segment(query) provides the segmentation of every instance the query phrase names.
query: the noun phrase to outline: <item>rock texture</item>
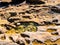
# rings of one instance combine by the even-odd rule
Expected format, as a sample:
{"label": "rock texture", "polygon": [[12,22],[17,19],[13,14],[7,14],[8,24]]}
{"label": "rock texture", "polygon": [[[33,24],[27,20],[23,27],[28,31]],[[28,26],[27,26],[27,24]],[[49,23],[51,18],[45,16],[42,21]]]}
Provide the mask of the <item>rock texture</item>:
{"label": "rock texture", "polygon": [[6,0],[1,0],[0,5],[0,45],[60,45],[60,1],[58,0],[8,0],[10,1]]}

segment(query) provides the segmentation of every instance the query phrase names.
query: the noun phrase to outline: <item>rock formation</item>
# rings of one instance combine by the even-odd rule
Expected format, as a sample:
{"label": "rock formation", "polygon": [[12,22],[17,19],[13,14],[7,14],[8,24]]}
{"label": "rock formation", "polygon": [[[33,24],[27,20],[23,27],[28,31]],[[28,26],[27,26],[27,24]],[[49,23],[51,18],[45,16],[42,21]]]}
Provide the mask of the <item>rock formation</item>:
{"label": "rock formation", "polygon": [[1,0],[0,3],[0,45],[59,45],[60,43],[60,0],[8,0],[10,1],[6,0]]}

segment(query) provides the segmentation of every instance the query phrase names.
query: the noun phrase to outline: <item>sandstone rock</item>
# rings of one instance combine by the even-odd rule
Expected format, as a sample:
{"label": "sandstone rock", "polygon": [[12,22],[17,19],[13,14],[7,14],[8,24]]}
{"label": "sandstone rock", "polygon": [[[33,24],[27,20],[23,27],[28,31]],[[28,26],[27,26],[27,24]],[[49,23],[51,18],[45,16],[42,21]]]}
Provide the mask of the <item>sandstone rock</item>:
{"label": "sandstone rock", "polygon": [[[58,4],[59,1],[57,0],[25,0],[27,1],[24,0],[20,1],[22,0],[17,1],[19,0],[10,0],[13,2],[7,2],[11,4],[7,4],[10,6],[5,8],[0,8],[0,19],[1,17],[0,21],[1,19],[0,24],[3,24],[5,27],[3,28],[0,27],[1,28],[1,32],[3,32],[3,34],[0,34],[0,42],[1,40],[4,44],[2,45],[4,45],[7,41],[8,45],[16,45],[14,44],[19,45],[25,45],[26,44],[26,40],[29,44],[30,45],[32,45],[32,42],[36,40],[37,42],[42,43],[42,44],[43,45],[43,43],[45,43],[46,40],[50,40],[54,43],[55,42],[56,44],[56,40],[60,38],[60,25],[54,25],[56,24],[60,24],[60,15],[59,17],[60,14],[58,13],[60,9],[59,7],[60,7],[60,6],[55,6],[57,4]],[[39,24],[35,26],[37,26],[37,31],[35,32],[30,32],[28,31],[20,33],[22,34],[18,33],[18,34],[14,32],[15,33],[11,32],[13,33],[9,32],[11,30],[13,29],[11,28],[14,28],[15,29],[18,25],[19,27],[21,22],[22,24],[26,22],[31,22]],[[5,28],[6,27],[9,28],[10,30],[8,30],[8,32],[7,34]],[[5,0],[2,0],[2,1],[5,5],[4,1],[7,3]],[[49,11],[52,11],[54,13],[49,13]],[[47,31],[48,29],[52,31],[52,32]],[[40,5],[42,2],[43,4],[44,5]],[[20,3],[17,5],[15,3],[16,3]],[[13,30],[13,31],[17,31],[19,30]],[[24,2],[25,1],[24,5],[22,2]],[[13,3],[14,3],[16,5],[13,5]],[[21,29],[19,29],[20,32]],[[41,3],[39,4],[37,3]],[[54,6],[52,6],[53,4]],[[49,45],[48,43],[47,45]],[[31,4],[28,4],[29,3]],[[31,5],[32,4],[34,5]],[[38,5],[35,5],[36,4]]]}

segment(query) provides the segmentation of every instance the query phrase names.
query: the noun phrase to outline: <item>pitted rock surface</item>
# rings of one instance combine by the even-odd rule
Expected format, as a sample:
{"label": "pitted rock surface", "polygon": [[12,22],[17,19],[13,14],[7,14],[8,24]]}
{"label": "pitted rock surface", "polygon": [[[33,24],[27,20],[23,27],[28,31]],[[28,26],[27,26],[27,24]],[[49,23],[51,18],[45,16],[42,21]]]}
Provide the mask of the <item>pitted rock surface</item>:
{"label": "pitted rock surface", "polygon": [[60,1],[58,0],[22,0],[18,1],[20,0],[14,0],[16,1],[12,0],[7,1],[9,0],[1,0],[0,3],[0,45],[60,45]]}

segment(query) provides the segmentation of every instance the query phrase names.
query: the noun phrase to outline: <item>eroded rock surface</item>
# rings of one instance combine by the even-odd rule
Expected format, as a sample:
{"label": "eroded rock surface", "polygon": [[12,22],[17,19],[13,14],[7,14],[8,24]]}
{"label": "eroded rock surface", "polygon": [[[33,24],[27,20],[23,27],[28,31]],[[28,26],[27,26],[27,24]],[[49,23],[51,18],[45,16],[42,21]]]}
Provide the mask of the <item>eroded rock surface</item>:
{"label": "eroded rock surface", "polygon": [[[23,1],[19,0],[21,1],[15,0],[16,1],[12,0],[7,1],[9,0],[1,0],[1,4],[2,4],[0,8],[0,45],[59,45],[60,43],[60,1],[58,0],[21,0]],[[6,5],[7,3],[7,7]]]}

